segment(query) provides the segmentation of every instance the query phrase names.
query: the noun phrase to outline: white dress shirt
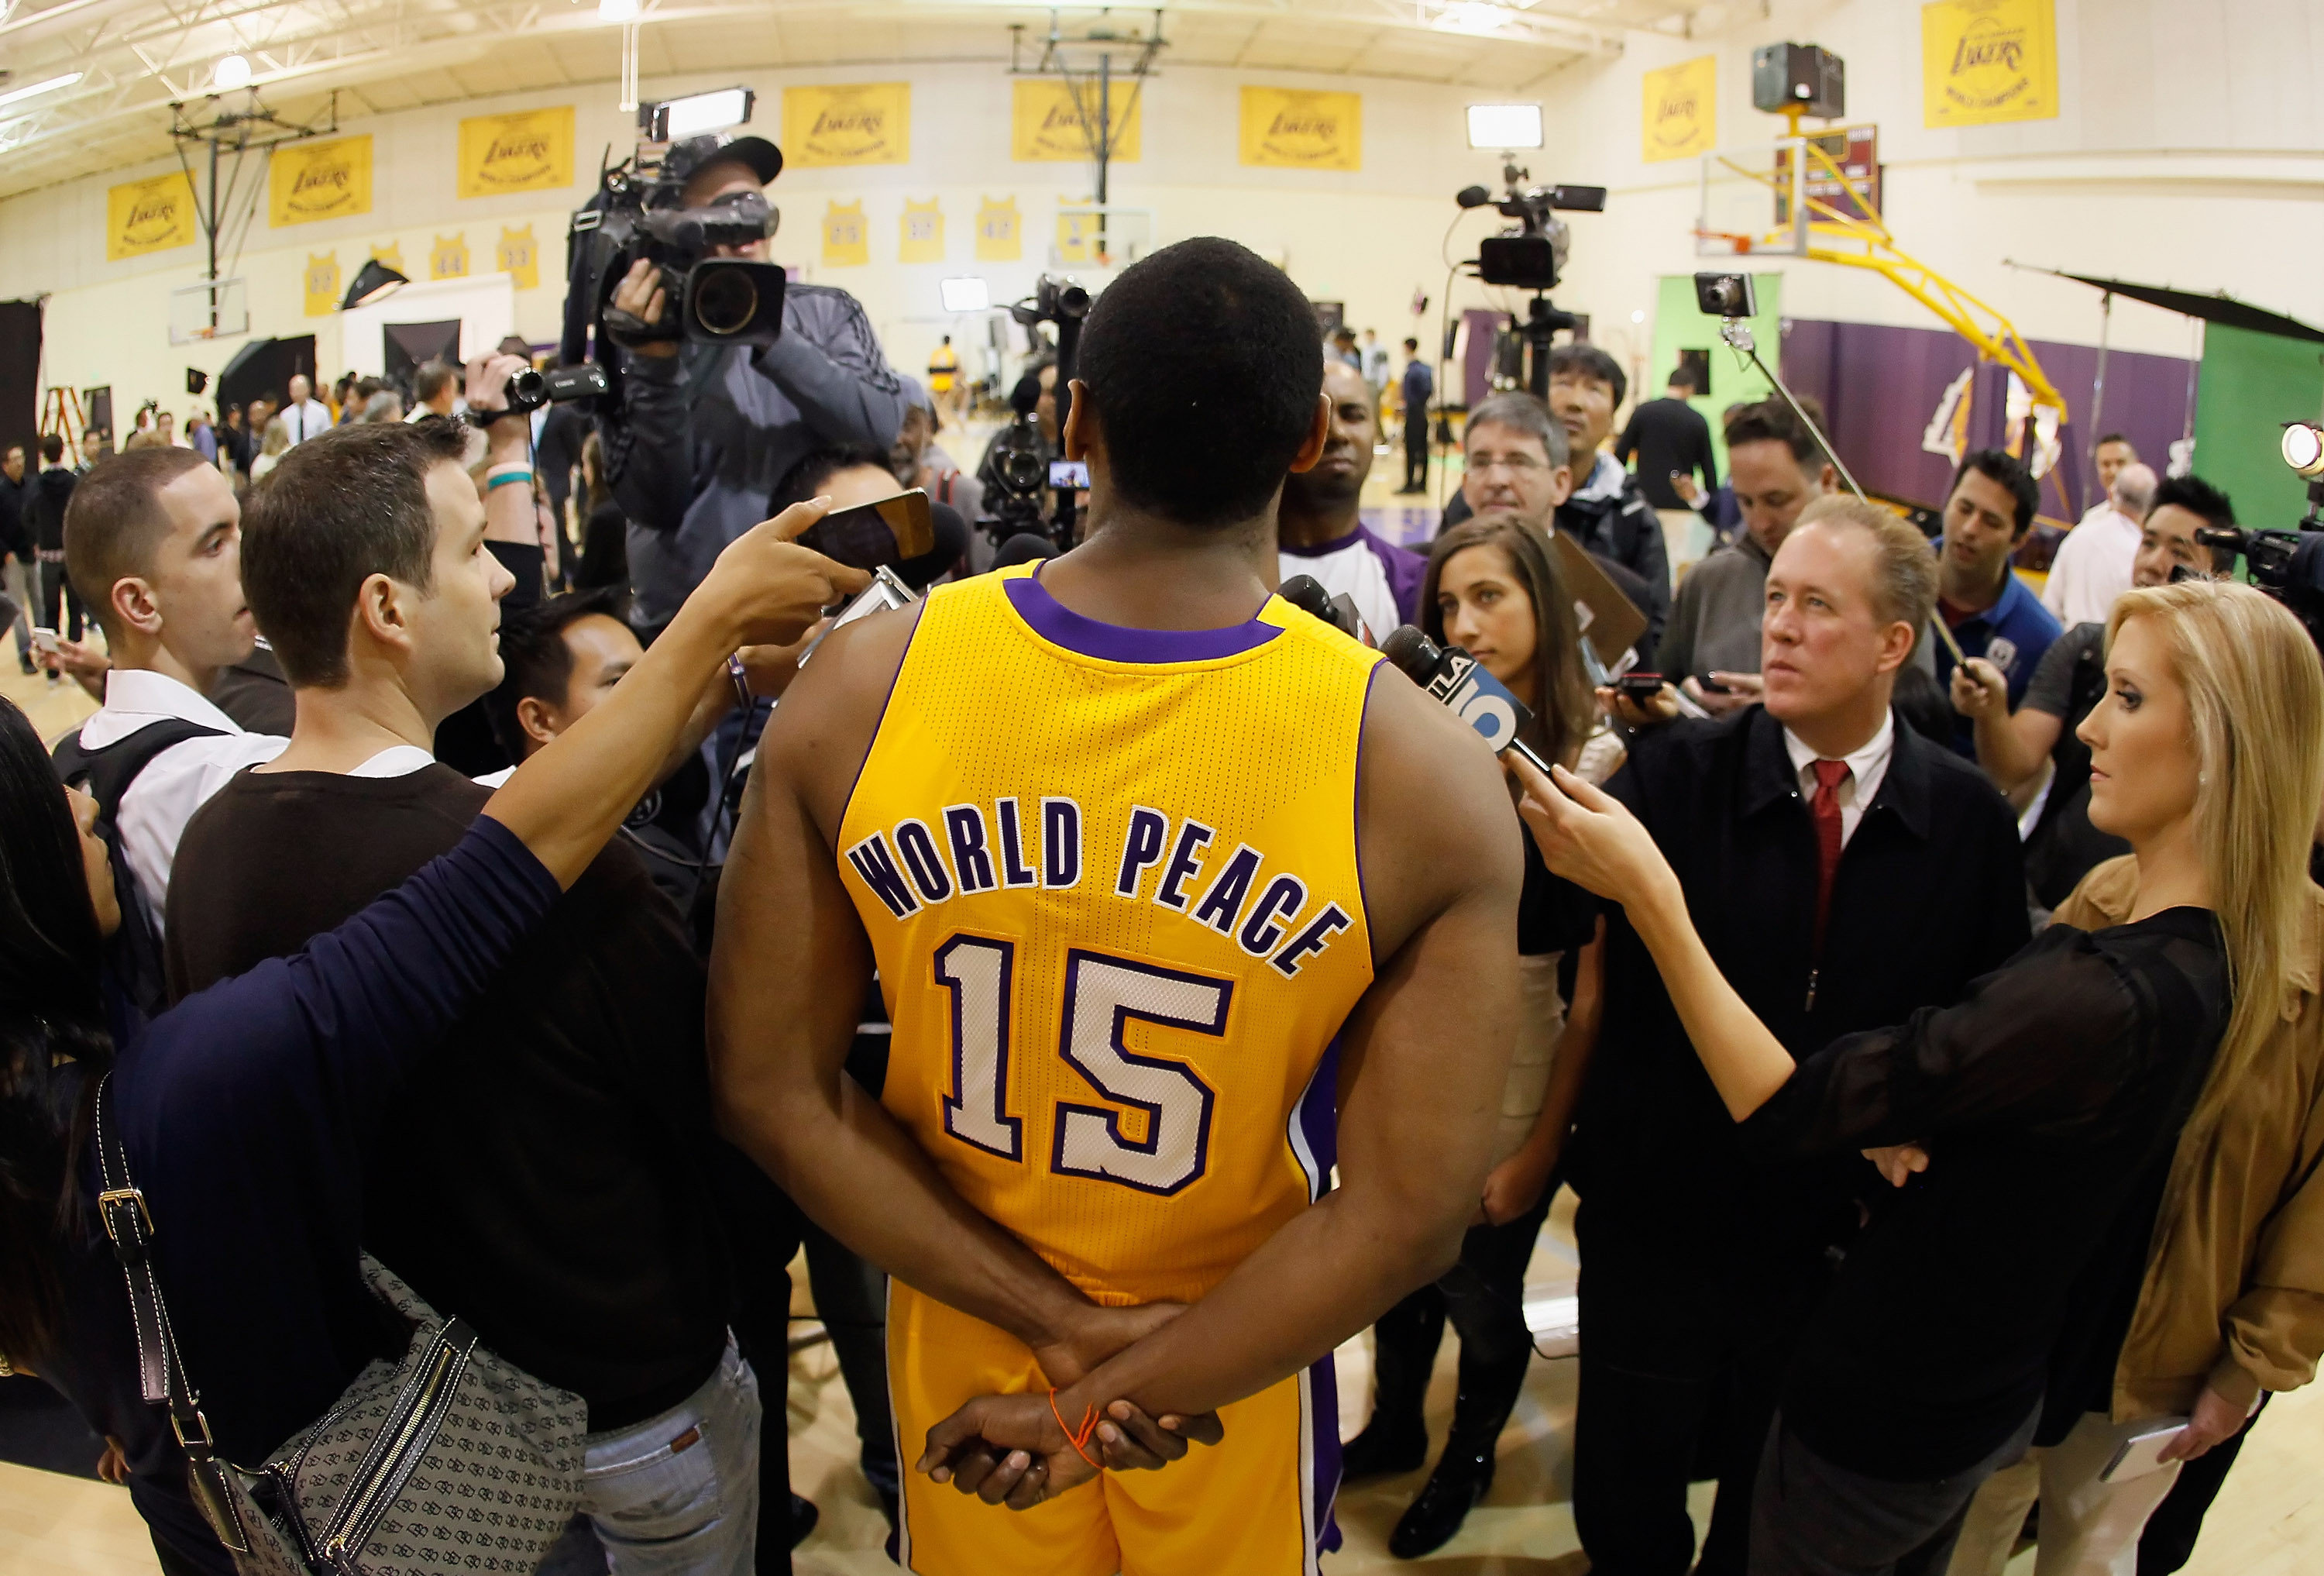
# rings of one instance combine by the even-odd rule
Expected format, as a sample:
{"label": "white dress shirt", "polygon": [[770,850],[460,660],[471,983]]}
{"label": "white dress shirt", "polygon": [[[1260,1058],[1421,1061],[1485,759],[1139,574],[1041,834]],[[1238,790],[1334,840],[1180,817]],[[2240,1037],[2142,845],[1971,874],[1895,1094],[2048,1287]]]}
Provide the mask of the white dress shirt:
{"label": "white dress shirt", "polygon": [[312,397],[303,402],[285,406],[279,414],[288,429],[290,445],[294,445],[308,438],[319,436],[332,429],[333,420],[329,408]]}
{"label": "white dress shirt", "polygon": [[[1895,740],[1895,719],[1893,710],[1885,715],[1880,728],[1868,743],[1843,758],[1850,771],[1835,790],[1840,807],[1840,836],[1843,848],[1861,821],[1863,810],[1873,801],[1892,758]],[[1818,788],[1813,767],[1820,757],[1786,727],[1783,738],[1803,797],[1812,803]]]}
{"label": "white dress shirt", "polygon": [[2080,622],[2106,622],[2117,597],[2132,587],[2134,564],[2142,539],[2141,524],[2108,505],[2092,511],[2058,544],[2042,594],[2043,604],[2068,629]]}
{"label": "white dress shirt", "polygon": [[123,853],[158,935],[161,932],[173,858],[185,827],[196,812],[239,770],[276,758],[290,742],[282,737],[245,733],[219,709],[190,687],[166,675],[148,670],[115,668],[106,675],[106,705],[84,723],[79,737],[83,748],[93,751],[115,744],[157,721],[180,719],[216,730],[219,736],[190,738],[162,751],[147,765],[125,792],[115,816]]}

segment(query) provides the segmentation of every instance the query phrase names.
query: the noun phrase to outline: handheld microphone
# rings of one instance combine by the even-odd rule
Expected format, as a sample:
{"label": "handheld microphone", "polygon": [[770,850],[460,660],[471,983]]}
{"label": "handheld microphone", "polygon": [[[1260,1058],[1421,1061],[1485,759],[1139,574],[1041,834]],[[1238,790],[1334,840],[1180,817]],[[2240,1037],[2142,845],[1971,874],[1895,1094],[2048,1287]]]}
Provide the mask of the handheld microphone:
{"label": "handheld microphone", "polygon": [[1300,575],[1290,578],[1278,586],[1277,594],[1294,606],[1359,641],[1365,640],[1363,625],[1351,600],[1344,595],[1334,597],[1313,576]]}
{"label": "handheld microphone", "polygon": [[1428,694],[1475,731],[1497,754],[1513,752],[1547,777],[1551,766],[1518,736],[1533,714],[1475,659],[1459,647],[1441,648],[1418,628],[1406,623],[1390,633],[1380,648],[1383,655]]}

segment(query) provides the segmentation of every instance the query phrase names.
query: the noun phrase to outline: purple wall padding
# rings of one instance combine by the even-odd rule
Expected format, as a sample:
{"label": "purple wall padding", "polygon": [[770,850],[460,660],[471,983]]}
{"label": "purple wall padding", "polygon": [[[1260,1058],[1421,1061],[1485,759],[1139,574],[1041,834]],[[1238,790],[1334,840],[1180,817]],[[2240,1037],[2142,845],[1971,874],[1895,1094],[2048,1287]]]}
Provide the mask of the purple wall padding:
{"label": "purple wall padding", "polygon": [[[1947,330],[1793,318],[1784,322],[1781,363],[1784,378],[1796,394],[1812,394],[1823,404],[1834,444],[1867,491],[1934,507],[1941,506],[1953,468],[1943,456],[1923,452],[1921,442],[1946,387],[1977,358],[1973,346]],[[2060,468],[2067,503],[2061,509],[2058,484],[2044,478],[2043,511],[2076,520],[2095,498],[2087,447],[2094,431],[2123,431],[2159,475],[2168,463],[2169,445],[2185,431],[2189,364],[2183,358],[2115,350],[2107,357],[2106,398],[2098,428],[2089,425],[2089,401],[2097,347],[2034,341],[2031,348],[2070,408]],[[1969,433],[1971,447],[1997,446],[2002,439],[2007,371],[1987,364],[1974,381]]]}

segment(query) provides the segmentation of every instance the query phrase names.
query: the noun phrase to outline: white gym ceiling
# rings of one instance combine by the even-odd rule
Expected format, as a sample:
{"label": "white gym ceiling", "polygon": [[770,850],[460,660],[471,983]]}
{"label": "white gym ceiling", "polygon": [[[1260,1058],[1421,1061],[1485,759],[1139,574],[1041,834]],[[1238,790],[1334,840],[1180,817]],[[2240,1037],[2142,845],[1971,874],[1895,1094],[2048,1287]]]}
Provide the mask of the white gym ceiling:
{"label": "white gym ceiling", "polygon": [[[248,101],[240,92],[207,104],[222,58],[242,56],[268,108],[295,122],[324,115],[335,90],[340,119],[511,93],[618,82],[628,4],[636,4],[639,74],[645,79],[790,67],[941,61],[1010,61],[1012,23],[1023,26],[1028,64],[1053,23],[1074,36],[1105,29],[1128,41],[1154,31],[1154,7],[1048,9],[974,0],[0,0],[0,198],[168,153],[173,101],[199,119]],[[1174,64],[1402,78],[1494,90],[1536,89],[1550,73],[1578,60],[1619,54],[1625,27],[1702,35],[1744,6],[1653,0],[1167,0],[1161,9],[1162,70]],[[7,102],[6,96],[76,73],[79,78]]]}

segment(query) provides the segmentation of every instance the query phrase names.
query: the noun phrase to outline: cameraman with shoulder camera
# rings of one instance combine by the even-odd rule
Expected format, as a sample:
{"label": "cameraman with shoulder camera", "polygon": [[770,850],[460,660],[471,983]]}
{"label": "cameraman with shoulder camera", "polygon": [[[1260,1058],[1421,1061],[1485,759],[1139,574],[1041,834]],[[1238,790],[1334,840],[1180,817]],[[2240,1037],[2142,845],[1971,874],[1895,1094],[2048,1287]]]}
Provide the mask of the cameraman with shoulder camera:
{"label": "cameraman with shoulder camera", "polygon": [[[781,336],[756,351],[623,332],[618,313],[652,328],[675,310],[656,263],[635,262],[611,296],[607,331],[620,349],[623,398],[599,414],[599,429],[613,493],[629,517],[629,558],[635,595],[633,620],[648,632],[667,622],[724,546],[762,519],[776,485],[805,453],[834,444],[867,444],[886,449],[901,426],[906,399],[861,306],[845,290],[793,283],[784,293]],[[765,139],[710,134],[678,142],[662,161],[664,177],[683,181],[683,205],[690,209],[727,206],[758,197],[783,166],[780,152]],[[710,247],[708,256],[767,260],[767,242]]]}

